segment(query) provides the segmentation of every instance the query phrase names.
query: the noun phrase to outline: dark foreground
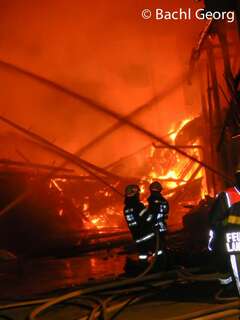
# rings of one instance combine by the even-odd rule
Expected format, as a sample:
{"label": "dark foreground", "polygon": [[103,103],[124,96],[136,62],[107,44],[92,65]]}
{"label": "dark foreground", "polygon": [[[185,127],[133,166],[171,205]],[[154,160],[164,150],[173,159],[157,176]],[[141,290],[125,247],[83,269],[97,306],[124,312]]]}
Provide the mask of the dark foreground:
{"label": "dark foreground", "polygon": [[[144,280],[139,279],[130,284],[121,284],[115,288],[113,284],[122,281],[132,281],[133,278],[127,277],[124,273],[124,267],[127,256],[122,248],[111,250],[103,250],[86,254],[80,257],[60,259],[48,258],[39,258],[22,262],[21,265],[13,261],[2,264],[0,277],[1,283],[1,305],[34,299],[51,298],[65,294],[80,288],[84,290],[95,287],[100,284],[113,286],[107,290],[95,291],[93,300],[97,297],[103,301],[110,299],[106,307],[106,317],[97,319],[145,319],[149,320],[160,319],[166,319],[208,309],[219,305],[219,301],[216,301],[215,296],[219,290],[219,286],[216,280],[217,276],[208,268],[201,266],[197,268],[185,268],[175,265],[171,271],[151,274]],[[41,314],[37,319],[57,319],[61,320],[94,319],[99,315],[99,302],[91,301],[89,310],[82,306],[82,300],[78,297],[52,307]],[[0,310],[0,318],[7,319],[25,320],[37,305]],[[97,313],[92,318],[88,318],[92,307]],[[228,319],[238,319],[236,316]],[[190,317],[185,319],[195,319]]]}

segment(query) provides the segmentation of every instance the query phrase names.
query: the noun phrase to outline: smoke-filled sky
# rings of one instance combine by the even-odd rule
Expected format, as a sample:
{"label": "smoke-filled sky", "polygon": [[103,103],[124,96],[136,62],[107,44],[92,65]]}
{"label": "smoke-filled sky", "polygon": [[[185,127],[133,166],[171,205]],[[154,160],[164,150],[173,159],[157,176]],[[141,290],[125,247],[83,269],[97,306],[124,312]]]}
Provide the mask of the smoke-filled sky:
{"label": "smoke-filled sky", "polygon": [[[197,114],[200,108],[198,99],[193,100],[192,105],[187,105],[184,87],[178,84],[187,70],[190,54],[204,25],[196,20],[180,22],[145,20],[141,17],[141,11],[146,8],[153,9],[158,7],[170,10],[181,7],[185,8],[201,6],[192,0],[120,0],[50,0],[0,0],[0,60],[4,61],[53,81],[97,102],[107,108],[125,116],[160,93],[160,99],[132,119],[147,129],[161,136],[167,133],[173,123],[185,119],[190,113]],[[114,118],[95,109],[89,105],[35,79],[0,64],[0,106],[1,114],[38,133],[69,151],[76,152],[117,122]],[[135,151],[151,141],[149,138],[125,125],[123,125],[82,154],[83,158],[100,166],[105,165]],[[33,157],[35,162],[50,161],[54,158],[26,148],[19,139],[12,138],[14,147],[11,147],[11,135],[7,126],[0,123],[2,147],[1,157],[13,157],[15,145],[28,157]],[[197,96],[192,87],[192,96]]]}

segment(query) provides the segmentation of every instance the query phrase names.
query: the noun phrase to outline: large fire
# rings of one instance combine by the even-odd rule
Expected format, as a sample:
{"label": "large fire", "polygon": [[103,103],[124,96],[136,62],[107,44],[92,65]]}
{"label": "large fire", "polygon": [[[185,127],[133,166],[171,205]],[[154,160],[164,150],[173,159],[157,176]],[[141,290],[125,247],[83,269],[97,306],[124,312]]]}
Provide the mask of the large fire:
{"label": "large fire", "polygon": [[172,125],[172,126],[168,133],[169,135],[169,137],[174,144],[175,142],[175,140],[178,134],[183,127],[193,119],[191,118],[187,118],[182,121],[178,127],[175,126],[177,125]]}
{"label": "large fire", "polygon": [[[154,143],[149,149],[149,160],[151,164],[151,170],[141,178],[140,187],[142,198],[144,201],[148,196],[148,187],[151,182],[158,181],[163,185],[163,195],[168,198],[172,214],[170,214],[169,225],[175,230],[182,227],[182,218],[188,211],[189,206],[193,206],[198,205],[199,201],[204,198],[207,193],[207,189],[204,169],[199,164],[188,158],[180,154],[176,151]],[[183,148],[189,155],[201,161],[201,153],[202,151],[200,138],[191,136],[191,141],[185,142],[184,145],[177,145],[177,137],[186,124],[193,120],[189,118],[184,120],[177,126],[173,126],[169,131],[169,143],[179,148]]]}
{"label": "large fire", "polygon": [[[157,180],[163,185],[164,190],[164,194],[169,200],[173,209],[178,212],[174,219],[175,224],[181,224],[181,219],[184,214],[182,210],[187,199],[181,196],[187,192],[180,188],[188,187],[188,199],[192,199],[196,202],[203,198],[206,192],[206,188],[203,169],[199,164],[180,154],[176,150],[154,143],[147,149],[146,165],[147,171],[139,180],[142,200],[145,202],[148,195],[148,188],[150,183]],[[78,217],[82,220],[84,229],[94,229],[99,230],[126,227],[122,212],[123,208],[123,204],[120,198],[114,198],[114,192],[106,187],[97,187],[93,190],[85,188],[81,190],[80,185],[75,187],[67,192],[68,181],[67,179],[54,178],[50,180],[49,187],[59,194],[60,204],[58,211],[59,218],[65,217],[69,208],[64,205],[64,199],[66,192],[71,199],[71,204],[76,212]],[[180,146],[176,145],[179,134],[186,124],[188,124],[192,119],[188,118],[170,128],[168,135],[168,143],[180,148],[184,148],[184,151],[195,158],[201,160],[201,148],[199,138],[193,139],[190,142]],[[198,182],[197,186],[193,185],[196,191],[193,197],[191,195],[191,188],[190,184],[196,182]]]}
{"label": "large fire", "polygon": [[[152,170],[145,176],[141,180],[142,183],[146,182],[150,183],[155,180],[161,181],[166,189],[173,189],[185,184],[190,181],[204,177],[203,169],[199,167],[199,164],[192,161],[173,150],[165,149],[160,147],[155,147],[154,145],[150,147],[149,154],[149,158],[152,163]],[[179,146],[180,147],[186,147],[188,154],[200,160],[201,156],[200,152],[201,148],[199,145],[200,140],[196,139],[191,145]],[[193,119],[189,118],[182,121],[178,127],[172,126],[169,132],[169,139],[172,144],[175,145],[177,135],[185,125]],[[203,181],[201,195],[203,196],[206,191],[206,187]],[[145,188],[142,184],[141,189],[141,192],[144,193]]]}

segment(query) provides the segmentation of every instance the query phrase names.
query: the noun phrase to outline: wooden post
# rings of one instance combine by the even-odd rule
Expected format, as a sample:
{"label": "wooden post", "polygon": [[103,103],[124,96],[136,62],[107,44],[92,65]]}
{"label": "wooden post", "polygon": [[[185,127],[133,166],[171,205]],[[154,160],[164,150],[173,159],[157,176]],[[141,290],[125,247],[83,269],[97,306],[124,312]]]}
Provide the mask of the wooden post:
{"label": "wooden post", "polygon": [[[215,158],[214,138],[214,122],[213,113],[212,94],[212,90],[210,80],[209,70],[207,67],[207,81],[208,85],[207,90],[208,104],[209,126],[208,133],[210,144],[210,149],[211,165],[215,166],[216,163]],[[216,188],[216,184],[215,175],[212,174],[212,184],[214,195],[215,195],[217,191]]]}
{"label": "wooden post", "polygon": [[[210,165],[214,165],[214,163],[212,157],[212,153],[211,151],[212,147],[210,130],[209,117],[209,111],[207,107],[207,103],[205,94],[204,89],[204,85],[201,71],[199,68],[198,72],[200,85],[201,95],[202,116],[203,122],[203,138],[201,142],[203,150],[202,154],[203,160],[212,164]],[[213,193],[215,196],[215,175],[209,171],[205,170],[206,183],[207,189],[209,194]]]}

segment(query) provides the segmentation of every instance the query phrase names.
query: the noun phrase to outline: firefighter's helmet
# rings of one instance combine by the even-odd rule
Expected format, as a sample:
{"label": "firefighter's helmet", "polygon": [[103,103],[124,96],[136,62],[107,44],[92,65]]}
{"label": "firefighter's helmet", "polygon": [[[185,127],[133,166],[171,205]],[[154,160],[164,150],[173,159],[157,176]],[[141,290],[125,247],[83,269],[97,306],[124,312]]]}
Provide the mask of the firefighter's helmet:
{"label": "firefighter's helmet", "polygon": [[239,175],[240,173],[240,163],[239,163],[236,168],[235,170],[235,174]]}
{"label": "firefighter's helmet", "polygon": [[132,185],[128,185],[125,189],[125,196],[128,197],[132,197],[138,194],[139,194],[140,190],[139,186],[134,184],[130,184]]}
{"label": "firefighter's helmet", "polygon": [[157,181],[155,181],[151,183],[149,189],[150,187],[150,191],[152,192],[156,191],[154,192],[161,192],[163,188],[162,189],[162,185]]}
{"label": "firefighter's helmet", "polygon": [[235,177],[237,186],[240,187],[240,164],[238,164],[235,170]]}

